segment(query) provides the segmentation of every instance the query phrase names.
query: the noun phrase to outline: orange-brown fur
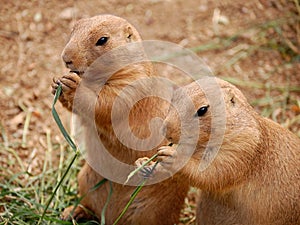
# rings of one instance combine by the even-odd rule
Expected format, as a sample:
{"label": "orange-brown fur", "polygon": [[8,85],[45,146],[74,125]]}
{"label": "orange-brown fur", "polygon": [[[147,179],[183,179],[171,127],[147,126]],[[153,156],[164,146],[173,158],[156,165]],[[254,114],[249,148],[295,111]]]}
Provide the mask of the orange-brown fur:
{"label": "orange-brown fur", "polygon": [[[70,39],[63,52],[62,57],[69,69],[79,74],[71,73],[60,78],[54,79],[53,88],[53,94],[60,82],[62,86],[62,94],[59,99],[68,110],[72,110],[76,88],[80,85],[84,73],[91,64],[99,57],[110,50],[128,43],[142,40],[133,26],[123,19],[112,15],[101,15],[92,18],[79,20],[74,27]],[[82,119],[82,125],[85,129],[87,154],[94,151],[97,147],[92,135],[99,137],[112,156],[126,163],[133,164],[135,160],[143,155],[152,156],[157,150],[145,152],[134,151],[119,142],[113,131],[111,121],[111,113],[113,102],[122,89],[138,79],[152,76],[152,68],[150,63],[137,63],[128,66],[112,75],[106,82],[99,93],[95,93],[93,89],[87,88],[76,97],[82,106],[74,112]],[[145,186],[138,195],[122,219],[118,224],[156,224],[174,224],[178,222],[181,208],[188,189],[188,184],[178,186],[179,175],[155,185]],[[104,178],[96,172],[86,163],[78,175],[79,195],[88,194],[83,199],[80,204],[92,211],[100,219],[102,209],[107,199],[109,191],[109,182],[94,191],[88,192],[91,188]],[[147,137],[149,130],[148,123],[153,116],[165,117],[168,107],[167,103],[156,98],[150,97],[138,102],[130,112],[129,122],[132,132],[140,138]],[[125,206],[133,192],[135,187],[113,183],[113,193],[106,212],[106,224],[112,224]],[[81,207],[77,207],[73,216],[77,219],[90,217]],[[93,96],[97,98],[95,109],[95,118],[89,118],[90,99],[94,100]],[[94,46],[98,39],[105,35],[109,36],[109,41],[103,46]],[[95,120],[99,135],[92,132],[88,125]],[[129,92],[129,99],[142,92],[143,88],[136,91],[133,87]],[[65,209],[62,218],[67,219],[73,207]],[[120,117],[123,113],[123,109],[119,108]],[[144,88],[152,88],[145,83]]]}
{"label": "orange-brown fur", "polygon": [[[226,126],[224,138],[218,154],[209,167],[203,171],[199,171],[199,164],[208,140],[211,134],[211,110],[212,104],[204,116],[193,118],[199,121],[199,137],[196,150],[188,162],[179,173],[189,178],[191,184],[201,189],[197,211],[197,220],[199,225],[226,225],[230,224],[255,225],[293,225],[300,224],[300,139],[295,135],[269,119],[261,117],[249,104],[241,92],[235,87],[227,82],[215,78],[222,90],[226,107]],[[180,160],[178,149],[177,145],[165,146],[160,149],[158,160],[162,160],[156,170],[162,172],[166,170],[170,171]],[[178,145],[180,134],[180,123],[176,110],[172,108],[166,118],[165,122],[167,138],[173,143]],[[196,82],[182,88],[191,97],[196,109],[204,105],[211,104]],[[173,103],[181,108],[185,105],[179,89],[174,95]],[[195,115],[195,111],[186,110],[183,119],[191,118]],[[184,143],[181,143],[184,152]]]}

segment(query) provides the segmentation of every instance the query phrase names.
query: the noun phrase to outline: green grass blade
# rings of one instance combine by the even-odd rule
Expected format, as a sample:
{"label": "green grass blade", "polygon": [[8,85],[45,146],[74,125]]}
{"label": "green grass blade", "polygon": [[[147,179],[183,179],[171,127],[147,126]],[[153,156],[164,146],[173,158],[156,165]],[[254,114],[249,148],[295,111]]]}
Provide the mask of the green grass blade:
{"label": "green grass blade", "polygon": [[[113,224],[114,225],[116,225],[120,220],[126,212],[127,211],[129,207],[132,203],[137,195],[141,190],[147,181],[147,178],[143,178],[143,179],[139,185],[136,188],[132,194],[129,201],[128,202],[118,217]],[[154,165],[150,172],[150,175],[153,172],[158,163],[158,160]],[[153,159],[157,157],[157,154],[155,154],[155,155],[151,157],[147,162],[148,164],[151,160],[150,159],[154,160]],[[146,165],[145,162],[141,167],[141,169],[144,164]]]}
{"label": "green grass blade", "polygon": [[80,204],[81,200],[85,198],[87,194],[98,189],[100,187],[106,182],[109,181],[105,178],[104,178],[93,187],[88,190],[88,192],[84,193],[81,197],[77,199],[75,205],[74,203],[74,207],[70,214],[71,215],[72,215],[79,204]]}
{"label": "green grass blade", "polygon": [[136,196],[140,191],[145,184],[147,180],[148,179],[143,179],[143,180],[139,185],[134,191],[133,194],[132,194],[130,199],[124,208],[121,213],[118,217],[113,224],[114,225],[116,225],[126,212],[134,200]]}
{"label": "green grass blade", "polygon": [[104,184],[104,183],[108,181],[106,178],[104,178],[99,182],[95,185],[95,186],[91,188],[89,192],[91,192],[96,190]]}
{"label": "green grass blade", "polygon": [[55,105],[61,93],[62,89],[61,83],[58,87],[54,97],[54,99],[52,107],[52,114],[58,126],[64,137],[73,150],[76,152],[77,148],[70,136],[69,136],[62,123],[59,117],[55,108]]}
{"label": "green grass blade", "polygon": [[79,154],[75,154],[73,158],[69,164],[65,172],[57,185],[54,190],[52,194],[47,202],[47,203],[44,210],[43,209],[43,213],[41,217],[38,223],[39,225],[43,220],[48,209],[57,191],[61,185],[67,175],[78,155]]}
{"label": "green grass blade", "polygon": [[61,185],[68,173],[71,168],[71,167],[78,156],[78,153],[76,145],[74,143],[71,138],[68,134],[63,125],[59,117],[55,108],[55,105],[61,93],[62,89],[61,83],[58,87],[54,97],[52,108],[52,114],[60,130],[64,136],[66,140],[71,147],[75,152],[75,154],[68,166],[65,172],[56,186],[47,203],[43,211],[42,215],[39,220],[38,223],[39,224],[43,221],[46,213],[57,191]]}
{"label": "green grass blade", "polygon": [[101,212],[101,225],[105,225],[105,213],[111,198],[112,192],[113,192],[112,183],[113,182],[109,181],[110,185],[110,190],[108,195],[107,200]]}
{"label": "green grass blade", "polygon": [[150,162],[155,159],[158,155],[157,153],[154,155],[145,162],[139,167],[137,168],[129,174],[124,184],[124,185],[127,184],[130,179],[139,171],[143,168]]}

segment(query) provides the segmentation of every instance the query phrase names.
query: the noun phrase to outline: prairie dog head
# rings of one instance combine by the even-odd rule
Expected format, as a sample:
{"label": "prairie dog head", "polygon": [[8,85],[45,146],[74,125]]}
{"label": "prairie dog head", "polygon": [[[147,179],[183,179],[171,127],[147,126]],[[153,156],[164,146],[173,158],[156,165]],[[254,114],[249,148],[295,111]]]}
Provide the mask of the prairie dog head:
{"label": "prairie dog head", "polygon": [[141,41],[141,37],[133,26],[124,19],[111,15],[99,15],[94,17],[80,20],[76,22],[72,30],[70,39],[63,51],[62,56],[64,62],[67,68],[81,76],[92,63],[99,57],[112,49],[126,44],[132,42]]}
{"label": "prairie dog head", "polygon": [[[172,143],[176,144],[189,145],[193,140],[196,144],[198,150],[204,150],[211,136],[220,134],[219,130],[223,129],[223,135],[221,140],[222,146],[230,148],[235,145],[235,149],[240,144],[244,144],[245,148],[252,143],[257,143],[259,136],[259,130],[254,109],[249,104],[244,96],[239,89],[225,81],[213,77],[201,79],[175,91],[172,101],[172,105],[164,122],[163,130],[167,139]],[[192,104],[187,104],[189,100]]]}

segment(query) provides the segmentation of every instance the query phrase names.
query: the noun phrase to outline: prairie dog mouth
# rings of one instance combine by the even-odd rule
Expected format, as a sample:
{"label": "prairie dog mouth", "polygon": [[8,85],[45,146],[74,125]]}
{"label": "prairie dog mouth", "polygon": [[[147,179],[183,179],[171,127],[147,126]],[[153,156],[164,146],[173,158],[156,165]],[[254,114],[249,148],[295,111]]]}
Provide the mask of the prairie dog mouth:
{"label": "prairie dog mouth", "polygon": [[73,70],[69,71],[76,74],[80,77],[82,77],[84,73],[84,71]]}

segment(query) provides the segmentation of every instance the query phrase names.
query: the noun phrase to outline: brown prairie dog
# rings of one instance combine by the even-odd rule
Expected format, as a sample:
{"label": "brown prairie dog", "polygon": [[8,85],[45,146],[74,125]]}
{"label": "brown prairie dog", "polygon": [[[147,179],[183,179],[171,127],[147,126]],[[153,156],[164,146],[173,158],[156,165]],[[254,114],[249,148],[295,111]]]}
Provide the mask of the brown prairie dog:
{"label": "brown prairie dog", "polygon": [[[98,151],[100,139],[108,152],[116,159],[128,164],[132,164],[143,155],[151,156],[157,151],[153,149],[146,152],[139,152],[121,143],[113,130],[111,116],[114,102],[125,86],[129,88],[125,101],[132,99],[151,88],[151,84],[146,84],[137,88],[130,88],[133,83],[143,78],[148,78],[152,76],[152,66],[148,63],[137,63],[125,67],[115,72],[109,77],[95,77],[100,79],[100,83],[88,82],[82,85],[86,78],[87,71],[98,58],[121,46],[132,43],[141,41],[141,37],[133,26],[123,19],[112,15],[100,15],[91,18],[79,20],[74,26],[70,39],[63,51],[62,58],[71,73],[54,80],[52,85],[54,94],[60,82],[62,86],[62,94],[59,99],[64,107],[75,112],[81,120],[84,131],[85,146],[88,158],[97,159],[98,155],[93,154]],[[131,205],[119,224],[160,225],[175,224],[179,221],[179,216],[189,185],[181,185],[178,189],[179,175],[158,184],[144,187]],[[94,170],[89,164],[86,163],[78,175],[79,195],[86,195],[81,202],[81,206],[76,208],[72,216],[77,220],[91,217],[84,208],[93,212],[99,220],[102,210],[107,198],[110,186],[108,182],[93,192],[88,191],[104,178]],[[126,137],[131,133],[140,138],[149,137],[149,121],[156,116],[164,118],[169,107],[168,103],[149,97],[138,102],[131,110],[129,116],[130,129],[123,130],[122,135]],[[112,224],[125,206],[134,190],[135,186],[127,186],[112,181],[113,192],[106,211],[106,224]],[[110,66],[118,65],[118,57],[105,63],[100,69],[109,70]],[[124,108],[118,108],[115,120],[123,121]],[[73,208],[69,207],[63,212],[62,219],[68,219]],[[80,106],[74,109],[74,100]],[[91,128],[95,123],[96,131]],[[78,92],[80,86],[85,87]],[[111,171],[119,169],[112,167]],[[100,60],[100,64],[104,62]],[[94,110],[94,114],[90,112]]]}
{"label": "brown prairie dog", "polygon": [[[201,158],[212,131],[211,126],[212,112],[213,106],[196,82],[182,88],[175,93],[172,102],[178,107],[179,111],[184,107],[184,99],[181,94],[184,90],[195,105],[195,109],[184,109],[183,119],[192,118],[199,121],[199,133],[197,145],[194,153],[180,173],[189,179],[192,185],[201,189],[197,211],[197,218],[198,224],[209,225],[217,224],[224,225],[230,224],[255,225],[293,225],[300,224],[300,139],[295,135],[269,119],[261,117],[249,104],[241,92],[235,86],[214,77],[223,93],[226,110],[226,127],[222,144],[216,157],[205,171],[200,171],[199,166]],[[156,169],[159,172],[172,171],[180,161],[180,155],[190,147],[185,143],[180,143],[180,122],[177,113],[173,107],[168,114],[165,121],[166,137],[175,145],[160,147],[158,160],[162,161]],[[146,159],[139,159],[137,163],[139,165]],[[197,110],[206,106],[210,106],[199,111],[197,116]],[[182,152],[178,150],[180,146]]]}

